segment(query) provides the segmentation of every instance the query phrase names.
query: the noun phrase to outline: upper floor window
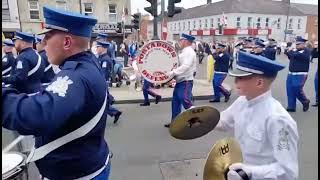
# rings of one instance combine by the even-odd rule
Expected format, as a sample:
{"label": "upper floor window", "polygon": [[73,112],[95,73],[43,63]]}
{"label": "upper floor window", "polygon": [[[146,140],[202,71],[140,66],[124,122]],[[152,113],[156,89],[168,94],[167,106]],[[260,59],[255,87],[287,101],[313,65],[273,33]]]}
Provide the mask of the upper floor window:
{"label": "upper floor window", "polygon": [[203,21],[199,20],[199,29],[202,29],[202,22]]}
{"label": "upper floor window", "polygon": [[241,17],[237,17],[237,19],[236,24],[237,28],[241,28]]}
{"label": "upper floor window", "polygon": [[62,0],[57,0],[56,3],[56,8],[60,9],[67,10],[67,5],[66,1]]}
{"label": "upper floor window", "polygon": [[280,29],[281,28],[280,24],[281,26],[281,18],[278,18],[277,21],[277,29]]}
{"label": "upper floor window", "polygon": [[211,18],[210,23],[210,27],[213,28],[214,26],[214,20],[215,19]]}
{"label": "upper floor window", "polygon": [[261,18],[259,17],[258,16],[256,25],[259,30],[261,27]]}
{"label": "upper floor window", "polygon": [[192,29],[191,28],[191,24],[189,20],[188,22],[188,30]]}
{"label": "upper floor window", "polygon": [[298,19],[297,29],[301,29],[301,21],[302,23],[301,19]]}
{"label": "upper floor window", "polygon": [[220,18],[217,18],[217,26],[219,27],[221,23],[220,20]]}
{"label": "upper floor window", "polygon": [[248,17],[247,26],[248,28],[252,28],[252,17]]}
{"label": "upper floor window", "polygon": [[93,3],[84,3],[84,14],[87,15],[92,15],[93,13]]}
{"label": "upper floor window", "polygon": [[183,31],[186,30],[185,22],[183,22]]}
{"label": "upper floor window", "polygon": [[196,29],[196,21],[194,19],[193,24],[193,29]]}
{"label": "upper floor window", "polygon": [[288,29],[292,29],[293,18],[290,18],[289,21]]}
{"label": "upper floor window", "polygon": [[178,24],[178,31],[182,30],[180,28],[180,21]]}
{"label": "upper floor window", "polygon": [[40,19],[39,10],[39,4],[38,0],[29,0],[28,2],[30,15],[30,19]]}
{"label": "upper floor window", "polygon": [[208,27],[208,19],[205,19],[205,26],[204,24],[206,30]]}
{"label": "upper floor window", "polygon": [[112,23],[116,23],[117,21],[117,6],[114,4],[109,4],[109,9],[108,7],[109,11],[109,21]]}
{"label": "upper floor window", "polygon": [[266,28],[270,27],[269,26],[269,18],[266,18],[265,25]]}

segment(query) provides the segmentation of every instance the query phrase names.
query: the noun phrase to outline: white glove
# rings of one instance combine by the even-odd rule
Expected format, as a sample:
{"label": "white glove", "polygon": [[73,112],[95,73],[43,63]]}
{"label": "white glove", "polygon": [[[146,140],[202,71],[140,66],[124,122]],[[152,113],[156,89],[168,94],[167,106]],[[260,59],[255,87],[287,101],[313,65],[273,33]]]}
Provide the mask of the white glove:
{"label": "white glove", "polygon": [[243,180],[241,176],[235,171],[233,170],[229,170],[229,172],[227,174],[227,180]]}
{"label": "white glove", "polygon": [[[235,171],[240,169],[242,170],[246,173],[250,180],[252,173],[251,167],[242,163],[235,163],[229,166],[229,168],[228,177],[230,172],[230,176],[234,177],[232,176],[234,176],[233,172],[234,172],[238,174],[238,173]],[[240,175],[237,175],[241,178],[239,179],[242,179]],[[228,180],[230,180],[229,178]],[[236,178],[235,180],[237,180]]]}

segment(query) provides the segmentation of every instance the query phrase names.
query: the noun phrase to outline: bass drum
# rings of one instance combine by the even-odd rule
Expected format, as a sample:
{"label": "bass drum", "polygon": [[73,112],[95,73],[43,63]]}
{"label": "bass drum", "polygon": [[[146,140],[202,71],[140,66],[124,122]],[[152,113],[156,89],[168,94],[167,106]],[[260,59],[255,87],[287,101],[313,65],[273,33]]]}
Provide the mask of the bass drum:
{"label": "bass drum", "polygon": [[10,152],[2,154],[2,180],[26,180],[28,179],[28,175],[27,171],[28,171],[27,165],[25,161],[26,161],[26,156],[23,154],[15,152]]}

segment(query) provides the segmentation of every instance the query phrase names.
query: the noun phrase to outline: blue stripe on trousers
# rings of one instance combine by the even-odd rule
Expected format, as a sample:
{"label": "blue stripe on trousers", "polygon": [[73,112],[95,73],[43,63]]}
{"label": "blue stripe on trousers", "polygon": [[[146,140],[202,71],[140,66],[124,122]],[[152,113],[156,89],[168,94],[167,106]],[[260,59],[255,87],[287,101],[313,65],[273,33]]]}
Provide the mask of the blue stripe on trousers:
{"label": "blue stripe on trousers", "polygon": [[181,113],[181,104],[185,109],[189,109],[193,104],[192,103],[192,95],[193,81],[182,81],[184,82],[177,83],[175,87],[173,92],[172,105],[172,114],[171,121],[173,122],[176,117]]}
{"label": "blue stripe on trousers", "polygon": [[288,74],[286,82],[286,86],[288,101],[288,109],[296,109],[296,99],[298,99],[302,104],[307,102],[309,101],[305,95],[303,88],[306,81],[308,75],[294,75]]}

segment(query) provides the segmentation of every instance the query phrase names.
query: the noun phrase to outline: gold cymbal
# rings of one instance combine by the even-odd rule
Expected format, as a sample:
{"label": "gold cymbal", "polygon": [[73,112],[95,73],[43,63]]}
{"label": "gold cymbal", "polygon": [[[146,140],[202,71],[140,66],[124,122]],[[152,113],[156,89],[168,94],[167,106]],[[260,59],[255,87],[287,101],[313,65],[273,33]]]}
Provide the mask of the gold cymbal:
{"label": "gold cymbal", "polygon": [[226,175],[228,171],[228,168],[231,164],[236,163],[244,161],[243,160],[242,154],[240,146],[236,140],[234,138],[228,137],[229,138],[224,138],[216,142],[212,148],[207,158],[206,163],[204,169],[203,180],[227,180]]}
{"label": "gold cymbal", "polygon": [[212,130],[217,125],[220,118],[220,114],[219,111],[214,108],[210,106],[196,106],[198,107],[193,107],[183,112],[177,116],[173,123],[171,123],[169,131],[172,136],[178,139],[186,140],[189,139],[194,139],[202,136],[206,134]]}

